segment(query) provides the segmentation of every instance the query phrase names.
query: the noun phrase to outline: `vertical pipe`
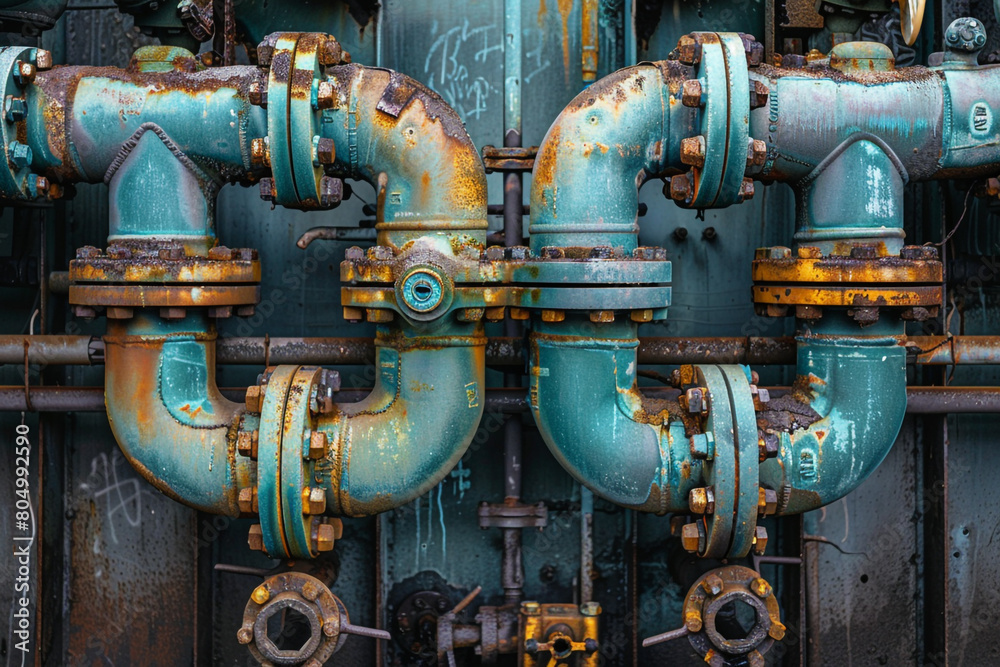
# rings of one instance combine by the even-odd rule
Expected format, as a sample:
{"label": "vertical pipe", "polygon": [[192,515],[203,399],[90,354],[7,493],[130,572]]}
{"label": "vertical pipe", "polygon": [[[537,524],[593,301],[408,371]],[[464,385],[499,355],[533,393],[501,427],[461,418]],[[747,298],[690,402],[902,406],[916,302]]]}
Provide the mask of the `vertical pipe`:
{"label": "vertical pipe", "polygon": [[584,604],[593,600],[593,517],[594,493],[581,484],[581,542],[580,603]]}
{"label": "vertical pipe", "polygon": [[[504,120],[505,129],[504,147],[520,147],[521,140],[521,0],[505,0],[504,95],[505,99]],[[504,528],[503,533],[502,583],[505,594],[505,602],[510,605],[519,604],[523,594],[524,577],[521,528]],[[519,416],[511,416],[505,424],[504,441],[505,503],[514,504],[520,502],[521,490],[522,424]],[[521,175],[516,172],[504,173],[504,240],[508,247],[522,244],[522,208],[523,204]],[[504,328],[506,336],[521,336],[520,324],[507,315]],[[506,373],[505,387],[521,387],[521,376],[517,373]]]}
{"label": "vertical pipe", "polygon": [[582,81],[588,83],[595,81],[597,77],[599,47],[598,42],[598,14],[599,4],[598,0],[582,0],[582,22],[581,31],[582,53]]}

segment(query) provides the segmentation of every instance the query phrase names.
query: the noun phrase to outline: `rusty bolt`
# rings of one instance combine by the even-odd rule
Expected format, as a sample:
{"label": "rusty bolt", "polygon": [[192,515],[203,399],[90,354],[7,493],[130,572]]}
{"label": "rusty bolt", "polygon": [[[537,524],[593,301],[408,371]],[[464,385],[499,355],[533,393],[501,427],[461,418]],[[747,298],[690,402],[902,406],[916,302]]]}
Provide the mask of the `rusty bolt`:
{"label": "rusty bolt", "polygon": [[27,111],[27,105],[24,97],[16,97],[12,95],[7,95],[4,100],[4,114],[7,121],[12,122],[17,122],[25,118]]}
{"label": "rusty bolt", "polygon": [[315,515],[324,513],[326,509],[326,497],[325,490],[321,487],[305,487],[302,492],[302,497],[304,514]]}
{"label": "rusty bolt", "polygon": [[336,634],[339,630],[338,625],[336,621],[332,619],[326,621],[323,625],[323,632],[326,636],[331,637]]}
{"label": "rusty bolt", "polygon": [[488,261],[499,261],[504,259],[504,247],[500,246],[488,246],[485,251],[485,259]]}
{"label": "rusty bolt", "polygon": [[560,259],[565,258],[565,252],[564,248],[551,246],[546,246],[541,249],[540,256],[546,259]]}
{"label": "rusty bolt", "polygon": [[262,388],[258,385],[252,385],[247,388],[245,398],[246,408],[247,412],[254,413],[260,413],[263,400],[263,393]]}
{"label": "rusty bolt", "polygon": [[131,319],[134,315],[134,308],[126,307],[107,306],[105,314],[108,319],[121,319],[119,320]]}
{"label": "rusty bolt", "polygon": [[703,94],[703,90],[701,81],[697,79],[689,79],[682,82],[682,104],[687,107],[696,108],[702,106]]}
{"label": "rusty bolt", "polygon": [[904,246],[900,251],[900,257],[909,260],[937,260],[939,256],[938,248],[931,246]]}
{"label": "rusty bolt", "polygon": [[540,614],[540,606],[538,602],[531,601],[521,602],[520,610],[522,615],[530,616],[534,616]]}
{"label": "rusty bolt", "polygon": [[702,413],[707,411],[707,405],[705,399],[705,390],[700,387],[692,387],[685,392],[685,396],[687,404],[687,409],[689,413]]}
{"label": "rusty bolt", "polygon": [[320,64],[326,66],[337,65],[341,63],[344,51],[338,41],[332,37],[327,37],[323,41],[318,50],[318,57]]}
{"label": "rusty bolt", "polygon": [[704,460],[712,460],[714,457],[714,435],[710,432],[695,434],[690,437],[689,442],[690,452],[693,458]]}
{"label": "rusty bolt", "polygon": [[591,248],[589,254],[589,258],[594,259],[610,259],[614,257],[614,249],[610,246],[596,246]]}
{"label": "rusty bolt", "polygon": [[765,141],[752,138],[748,140],[747,167],[754,166],[762,166],[766,162],[767,154],[767,145]]}
{"label": "rusty bolt", "polygon": [[541,318],[543,322],[561,322],[565,320],[565,312],[561,310],[544,309],[541,313]]}
{"label": "rusty bolt", "polygon": [[250,158],[253,165],[259,167],[271,167],[271,161],[269,147],[269,140],[266,136],[262,138],[255,138],[251,141]]}
{"label": "rusty bolt", "polygon": [[917,321],[922,322],[937,317],[939,310],[937,307],[928,307],[914,306],[910,308],[906,308],[900,311],[899,315],[901,319],[909,321]]}
{"label": "rusty bolt", "polygon": [[254,81],[250,83],[248,94],[248,99],[252,105],[266,108],[267,104],[267,95],[266,84],[259,81]]}
{"label": "rusty bolt", "polygon": [[699,62],[701,58],[701,44],[693,37],[687,34],[679,39],[676,51],[678,59],[682,64],[689,65],[693,65]]}
{"label": "rusty bolt", "polygon": [[769,90],[764,82],[757,80],[752,80],[750,88],[750,109],[756,109],[765,106],[768,102],[769,94]]}
{"label": "rusty bolt", "polygon": [[26,168],[31,164],[33,157],[31,147],[14,139],[9,145],[9,160],[12,165],[19,169]]}
{"label": "rusty bolt", "polygon": [[596,602],[588,602],[581,605],[579,608],[581,615],[591,617],[600,615],[602,611],[600,604]]}
{"label": "rusty bolt", "polygon": [[253,631],[249,628],[241,628],[237,634],[237,638],[239,643],[244,645],[248,644],[252,641],[253,637]]}
{"label": "rusty bolt", "polygon": [[693,175],[690,172],[674,176],[669,179],[669,189],[668,196],[675,201],[686,202],[691,199],[693,187]]}
{"label": "rusty bolt", "polygon": [[758,248],[755,253],[755,259],[787,259],[791,258],[791,249],[787,247],[779,246]]}
{"label": "rusty bolt", "polygon": [[531,255],[530,250],[527,246],[513,246],[505,249],[505,258],[516,261],[525,261],[529,259]]}
{"label": "rusty bolt", "polygon": [[706,147],[705,138],[701,134],[694,137],[689,137],[682,139],[680,146],[680,156],[681,162],[687,165],[701,168],[705,165]]}
{"label": "rusty bolt", "polygon": [[705,593],[710,596],[717,596],[723,592],[725,585],[721,577],[713,573],[707,576],[701,581],[701,586]]}
{"label": "rusty bolt", "polygon": [[817,306],[807,305],[797,305],[795,308],[795,317],[799,319],[808,320],[817,320],[822,318],[822,308]]}
{"label": "rusty bolt", "polygon": [[693,633],[698,632],[703,628],[703,620],[700,611],[696,608],[691,608],[685,611],[684,620],[684,624],[688,631]]}
{"label": "rusty bolt", "polygon": [[87,259],[99,257],[101,255],[101,251],[96,247],[87,245],[77,249],[76,254],[76,259]]}
{"label": "rusty bolt", "polygon": [[525,308],[515,307],[511,306],[510,309],[510,315],[513,320],[528,320],[530,317],[530,311]]}
{"label": "rusty bolt", "polygon": [[365,255],[364,250],[357,246],[353,246],[348,248],[345,252],[345,260],[350,261],[356,261],[363,260]]}
{"label": "rusty bolt", "polygon": [[35,78],[37,70],[36,66],[30,62],[18,61],[16,65],[15,79],[22,86],[33,82]]}
{"label": "rusty bolt", "polygon": [[182,246],[174,245],[175,246],[164,247],[157,250],[157,257],[162,260],[173,261],[183,259],[185,255],[184,250]]}
{"label": "rusty bolt", "polygon": [[334,141],[332,138],[318,137],[316,145],[316,155],[318,163],[326,165],[333,164],[336,156]]}
{"label": "rusty bolt", "polygon": [[779,440],[776,434],[759,431],[759,437],[758,441],[759,451],[759,460],[762,462],[767,459],[776,457],[779,451]]}
{"label": "rusty bolt", "polygon": [[715,505],[714,490],[712,487],[692,488],[689,493],[688,505],[692,513],[697,514],[714,514]]}
{"label": "rusty bolt", "polygon": [[341,179],[324,175],[321,179],[319,184],[320,206],[324,208],[331,208],[337,205],[342,201],[343,195],[343,182]]}
{"label": "rusty bolt", "polygon": [[765,667],[765,661],[763,655],[757,650],[755,649],[750,651],[747,655],[747,663],[748,667]]}
{"label": "rusty bolt", "polygon": [[316,108],[320,110],[330,109],[334,107],[336,101],[334,88],[332,83],[328,81],[320,81],[317,88]]}
{"label": "rusty bolt", "polygon": [[267,602],[271,596],[269,590],[265,584],[261,584],[252,593],[251,597],[255,603],[261,605]]}
{"label": "rusty bolt", "polygon": [[261,525],[255,524],[250,527],[248,535],[248,547],[254,551],[264,551]]}
{"label": "rusty bolt", "polygon": [[638,260],[656,260],[661,261],[666,260],[666,251],[663,247],[639,246],[633,252],[633,257]]}
{"label": "rusty bolt", "polygon": [[848,314],[854,321],[863,326],[871,325],[877,322],[879,318],[879,307],[859,307],[848,311]]}
{"label": "rusty bolt", "polygon": [[310,459],[317,460],[323,458],[326,453],[328,440],[327,435],[324,431],[312,431],[310,435],[309,442],[308,455]]}
{"label": "rusty bolt", "polygon": [[769,630],[769,636],[776,641],[780,641],[785,637],[786,627],[779,621],[772,619],[772,624]]}
{"label": "rusty bolt", "polygon": [[614,321],[614,311],[608,310],[602,310],[600,311],[590,311],[589,316],[590,321],[597,323],[609,323]]}
{"label": "rusty bolt", "polygon": [[116,259],[128,259],[132,257],[132,251],[128,246],[122,245],[112,245],[107,248],[107,256]]}
{"label": "rusty bolt", "polygon": [[97,314],[96,310],[94,308],[87,306],[82,306],[78,305],[73,307],[74,316],[83,319],[91,319],[96,318]]}
{"label": "rusty bolt", "polygon": [[209,248],[208,254],[208,258],[212,260],[232,260],[234,253],[232,249],[222,245]]}
{"label": "rusty bolt", "polygon": [[754,181],[750,178],[744,178],[741,184],[738,197],[738,201],[742,202],[753,198],[755,193],[755,188]]}
{"label": "rusty bolt", "polygon": [[162,319],[169,320],[178,320],[183,319],[187,316],[187,311],[185,308],[175,307],[164,307],[159,309],[159,315]]}
{"label": "rusty bolt", "polygon": [[258,64],[262,67],[269,67],[272,59],[275,46],[275,42],[271,39],[272,35],[270,35],[256,47],[256,52]]}
{"label": "rusty bolt", "polygon": [[505,318],[506,307],[502,306],[498,307],[485,308],[485,318],[489,321],[501,321]]}
{"label": "rusty bolt", "polygon": [[334,525],[327,523],[321,523],[318,527],[316,545],[316,550],[320,552],[325,552],[333,550],[336,537],[336,529]]}
{"label": "rusty bolt", "polygon": [[630,311],[630,319],[635,322],[640,323],[650,322],[653,318],[653,311],[650,309],[641,309],[637,310]]}
{"label": "rusty bolt", "polygon": [[767,598],[772,592],[771,586],[762,577],[756,577],[749,585],[750,590],[759,598]]}
{"label": "rusty bolt", "polygon": [[982,186],[979,187],[975,193],[978,197],[995,197],[1000,195],[1000,179],[993,177],[986,179]]}
{"label": "rusty bolt", "polygon": [[773,489],[765,488],[760,488],[758,496],[758,514],[762,516],[774,515],[777,505],[777,494]]}
{"label": "rusty bolt", "polygon": [[797,250],[797,256],[801,259],[818,259],[822,258],[822,253],[820,247],[810,246],[800,246]]}
{"label": "rusty bolt", "polygon": [[741,39],[746,53],[747,63],[749,67],[754,67],[758,66],[762,63],[764,54],[764,46],[752,35],[744,33],[738,33]]}
{"label": "rusty bolt", "polygon": [[255,489],[251,487],[246,487],[241,489],[238,496],[238,503],[241,513],[248,514],[253,513],[254,509],[254,493]]}
{"label": "rusty bolt", "polygon": [[875,246],[867,245],[863,245],[861,246],[855,246],[851,248],[850,255],[852,259],[877,259],[877,250]]}
{"label": "rusty bolt", "polygon": [[682,545],[685,550],[691,553],[695,553],[700,550],[702,538],[698,523],[689,523],[683,526],[681,536]]}
{"label": "rusty bolt", "polygon": [[35,56],[35,65],[38,70],[43,71],[49,69],[53,66],[53,60],[51,52],[43,49],[36,49]]}
{"label": "rusty bolt", "polygon": [[753,552],[757,555],[763,555],[766,549],[768,538],[766,529],[762,526],[757,526],[755,529],[755,534],[753,540]]}
{"label": "rusty bolt", "polygon": [[259,183],[260,193],[261,199],[269,202],[274,200],[275,193],[274,182],[272,178],[262,178]]}
{"label": "rusty bolt", "polygon": [[302,597],[309,601],[313,601],[319,596],[319,591],[316,586],[311,581],[307,581],[302,585],[301,592]]}
{"label": "rusty bolt", "polygon": [[237,437],[237,451],[240,455],[256,460],[259,441],[259,430],[253,430],[251,431],[240,431]]}

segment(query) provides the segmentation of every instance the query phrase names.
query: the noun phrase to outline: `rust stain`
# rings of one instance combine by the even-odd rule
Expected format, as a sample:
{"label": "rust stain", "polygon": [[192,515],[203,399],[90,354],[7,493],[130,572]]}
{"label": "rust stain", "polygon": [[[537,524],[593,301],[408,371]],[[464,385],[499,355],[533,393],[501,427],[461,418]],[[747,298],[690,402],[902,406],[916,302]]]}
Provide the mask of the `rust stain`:
{"label": "rust stain", "polygon": [[574,0],[558,0],[558,8],[562,21],[562,47],[563,53],[564,75],[567,86],[569,83],[569,64],[570,60],[569,47],[569,18],[573,8]]}
{"label": "rust stain", "polygon": [[544,24],[545,17],[547,13],[547,6],[545,0],[540,0],[538,13],[537,16],[537,23],[541,28]]}

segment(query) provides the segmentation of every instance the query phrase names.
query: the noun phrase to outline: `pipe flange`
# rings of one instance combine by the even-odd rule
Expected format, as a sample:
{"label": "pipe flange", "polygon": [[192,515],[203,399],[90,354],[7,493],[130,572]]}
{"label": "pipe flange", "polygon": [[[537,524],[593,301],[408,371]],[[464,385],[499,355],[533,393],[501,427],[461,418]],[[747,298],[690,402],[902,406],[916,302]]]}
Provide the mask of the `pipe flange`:
{"label": "pipe flange", "polygon": [[742,36],[736,33],[697,32],[681,38],[678,49],[681,61],[693,67],[693,78],[685,84],[684,104],[698,107],[698,135],[688,138],[681,151],[681,161],[691,167],[690,173],[673,176],[668,194],[681,206],[688,208],[723,208],[749,197],[743,183],[746,166],[749,135],[750,87],[746,49]]}
{"label": "pipe flange", "polygon": [[[244,610],[242,625],[236,637],[262,665],[321,665],[343,646],[347,636],[342,630],[349,622],[348,614],[342,602],[317,578],[298,572],[287,572],[269,578],[254,590]],[[275,622],[278,614],[284,619],[280,624]],[[286,648],[284,644],[295,644],[298,648]],[[297,619],[296,625],[290,622],[290,618]],[[280,633],[276,631],[275,625],[281,628]]]}
{"label": "pipe flange", "polygon": [[758,314],[775,317],[794,315],[802,319],[820,319],[825,307],[845,308],[860,324],[870,324],[878,319],[880,309],[891,308],[904,319],[923,320],[936,316],[942,297],[943,265],[938,259],[938,250],[931,246],[904,246],[898,256],[884,255],[878,246],[857,245],[843,248],[843,254],[823,256],[818,247],[800,246],[794,258],[790,247],[758,248],[753,265],[753,297]]}
{"label": "pipe flange", "polygon": [[[690,490],[689,509],[701,517],[683,531],[685,549],[707,558],[745,557],[754,546],[760,529],[756,526],[759,497],[759,451],[755,410],[746,369],[741,366],[723,366],[696,366],[693,370],[693,379],[699,391],[703,391],[704,409],[699,409],[703,422],[701,426],[704,437],[692,437],[692,456],[704,460],[702,471],[705,486]],[[692,411],[689,392],[688,409]]]}
{"label": "pipe flange", "polygon": [[0,79],[3,83],[3,118],[0,122],[0,134],[5,165],[0,170],[0,190],[6,198],[32,200],[42,197],[52,199],[61,196],[61,190],[58,185],[49,183],[48,179],[32,172],[33,151],[31,147],[17,138],[26,136],[28,106],[26,98],[27,89],[34,80],[37,70],[51,66],[51,54],[40,49],[18,46],[0,47]]}
{"label": "pipe flange", "polygon": [[111,244],[105,253],[90,245],[79,249],[69,268],[69,303],[76,305],[107,308],[109,317],[120,319],[131,317],[133,308],[157,307],[170,310],[169,317],[176,319],[183,316],[184,309],[194,307],[209,307],[214,316],[253,315],[253,307],[260,299],[261,270],[257,251],[249,248],[231,249],[221,245],[210,249],[207,257],[187,254],[184,245],[178,242],[152,242],[131,241]]}
{"label": "pipe flange", "polygon": [[776,640],[780,641],[784,637],[785,627],[780,620],[780,610],[771,586],[754,569],[738,566],[729,566],[710,571],[698,579],[691,587],[685,599],[683,617],[691,645],[712,667],[718,667],[745,662],[753,666],[764,665],[763,657]]}
{"label": "pipe flange", "polygon": [[324,165],[334,163],[335,153],[334,143],[321,137],[321,108],[331,102],[320,80],[323,64],[330,56],[328,45],[333,44],[340,51],[335,39],[322,33],[278,33],[267,37],[265,43],[274,47],[270,49],[268,83],[268,145],[274,186],[268,196],[276,203],[290,208],[311,209],[329,209],[339,204],[343,195],[342,182],[325,174]]}

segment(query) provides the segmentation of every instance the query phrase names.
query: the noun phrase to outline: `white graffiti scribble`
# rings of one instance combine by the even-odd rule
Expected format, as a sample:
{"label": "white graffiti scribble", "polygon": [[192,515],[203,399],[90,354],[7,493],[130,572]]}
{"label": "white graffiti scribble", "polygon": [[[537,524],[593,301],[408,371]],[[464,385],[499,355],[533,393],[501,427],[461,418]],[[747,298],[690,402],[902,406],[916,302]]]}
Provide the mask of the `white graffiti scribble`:
{"label": "white graffiti scribble", "polygon": [[90,473],[85,482],[80,483],[80,489],[91,494],[94,499],[104,504],[107,523],[110,528],[112,540],[116,545],[119,541],[115,525],[117,516],[122,516],[129,527],[136,528],[141,525],[142,513],[142,494],[149,491],[143,487],[143,481],[137,477],[130,475],[119,476],[118,468],[124,464],[131,471],[124,458],[116,450],[110,459],[106,453],[101,453],[92,459]]}
{"label": "white graffiti scribble", "polygon": [[472,75],[465,63],[469,62],[486,64],[492,52],[503,53],[502,35],[494,24],[472,28],[466,18],[461,25],[453,27],[437,37],[431,47],[425,60],[424,70],[427,85],[437,92],[465,119],[478,118],[487,110],[487,101],[498,91],[485,77]]}

